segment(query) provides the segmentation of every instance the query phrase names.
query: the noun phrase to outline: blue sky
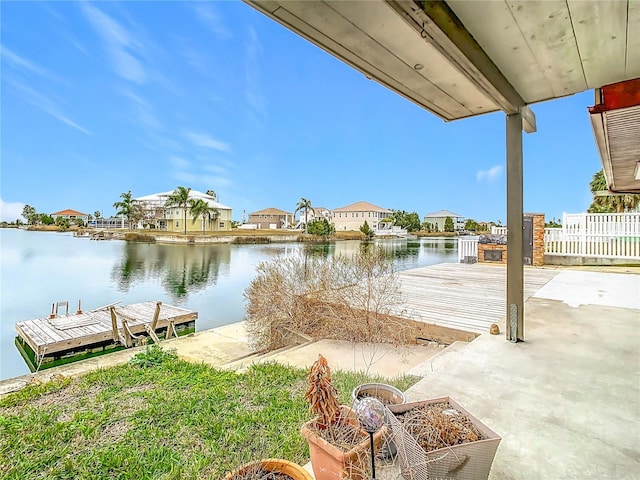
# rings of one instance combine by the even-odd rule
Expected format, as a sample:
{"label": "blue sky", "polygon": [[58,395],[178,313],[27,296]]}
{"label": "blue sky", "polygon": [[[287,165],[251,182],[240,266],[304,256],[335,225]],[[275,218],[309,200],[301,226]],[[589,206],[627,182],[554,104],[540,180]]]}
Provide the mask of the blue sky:
{"label": "blue sky", "polygon": [[[108,217],[121,193],[131,190],[135,197],[171,190],[180,185],[203,191],[215,189],[221,202],[233,208],[233,218],[241,221],[243,214],[272,206],[292,212],[301,196],[310,199],[313,205],[332,209],[362,200],[387,208],[415,211],[421,216],[445,208],[477,221],[506,220],[505,117],[500,112],[448,124],[371,80],[241,2],[2,2],[1,7],[1,139],[1,220],[15,220],[26,203],[47,214],[69,208],[89,213],[99,210]],[[537,116],[538,133],[524,136],[524,211],[545,213],[548,218],[585,211],[591,200],[587,183],[601,167],[586,108],[594,103],[592,91],[532,107]]]}

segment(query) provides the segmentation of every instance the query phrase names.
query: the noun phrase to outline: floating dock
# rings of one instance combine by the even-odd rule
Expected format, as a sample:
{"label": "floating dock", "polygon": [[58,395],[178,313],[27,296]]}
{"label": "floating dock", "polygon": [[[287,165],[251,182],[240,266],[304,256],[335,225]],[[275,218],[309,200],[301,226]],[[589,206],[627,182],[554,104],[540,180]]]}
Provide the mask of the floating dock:
{"label": "floating dock", "polygon": [[[77,313],[68,313],[68,302],[59,302],[48,317],[18,322],[15,326],[17,332],[16,345],[32,371],[57,365],[146,343],[149,337],[158,343],[160,337],[168,338],[193,332],[199,314],[195,311],[151,301],[119,306],[112,304],[87,312],[80,311],[80,304]],[[67,314],[58,315],[58,309],[60,305],[67,307]]]}

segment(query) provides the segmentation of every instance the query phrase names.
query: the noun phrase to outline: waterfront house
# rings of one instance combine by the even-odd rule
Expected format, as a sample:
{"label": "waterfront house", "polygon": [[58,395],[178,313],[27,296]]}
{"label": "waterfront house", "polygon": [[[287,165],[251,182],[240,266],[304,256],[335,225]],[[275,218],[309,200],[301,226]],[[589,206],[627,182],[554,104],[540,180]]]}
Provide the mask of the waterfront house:
{"label": "waterfront house", "polygon": [[[174,192],[170,191],[135,198],[134,202],[141,207],[143,218],[140,222],[140,227],[150,228],[178,232],[184,232],[184,211],[182,207],[174,206],[166,207],[167,200]],[[218,202],[213,196],[194,190],[190,190],[188,199],[202,199],[215,211],[211,216],[194,218],[191,210],[187,207],[186,218],[186,231],[193,234],[204,232],[231,231],[232,208]]]}
{"label": "waterfront house", "polygon": [[[319,220],[326,219],[331,224],[333,220],[332,217],[332,211],[324,207],[312,207],[306,211],[306,216],[308,224],[309,223]],[[296,228],[304,228],[305,219],[303,211],[300,211],[300,217],[296,224]]]}
{"label": "waterfront house", "polygon": [[454,226],[454,231],[463,231],[465,223],[465,218],[455,213],[448,210],[439,210],[441,211],[434,212],[424,216],[424,222],[429,222],[434,228],[437,224],[437,230],[443,233],[446,219],[448,216],[452,219]]}
{"label": "waterfront house", "polygon": [[337,208],[332,211],[332,218],[336,231],[358,231],[366,220],[371,229],[376,230],[380,222],[384,219],[392,215],[394,211],[383,208],[364,201],[360,201],[343,207]]}
{"label": "waterfront house", "polygon": [[88,221],[89,215],[87,214],[70,209],[66,209],[58,212],[52,213],[50,215],[54,220],[54,222],[58,218],[68,219],[71,223],[75,223],[76,220],[80,220],[86,225]]}
{"label": "waterfront house", "polygon": [[284,211],[276,208],[269,208],[250,213],[248,220],[248,224],[256,225],[256,228],[261,229],[285,229],[290,228],[294,225],[295,219],[293,213]]}

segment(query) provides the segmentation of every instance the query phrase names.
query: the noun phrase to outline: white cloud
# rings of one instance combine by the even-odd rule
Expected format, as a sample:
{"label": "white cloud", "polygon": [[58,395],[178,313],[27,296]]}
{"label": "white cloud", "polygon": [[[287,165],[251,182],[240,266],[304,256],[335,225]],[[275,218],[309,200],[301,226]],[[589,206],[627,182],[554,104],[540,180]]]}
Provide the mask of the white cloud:
{"label": "white cloud", "polygon": [[145,83],[148,76],[142,62],[134,55],[134,51],[140,52],[142,48],[140,44],[134,38],[123,26],[100,10],[87,3],[82,3],[83,12],[98,34],[105,41],[114,69],[117,74],[126,79],[140,84]]}
{"label": "white cloud", "polygon": [[21,83],[10,78],[6,81],[12,85],[25,93],[28,101],[35,106],[38,107],[50,115],[62,122],[88,135],[93,135],[93,133],[70,119],[64,114],[60,110],[51,99]]}
{"label": "white cloud", "polygon": [[193,4],[193,8],[199,20],[204,24],[215,34],[220,37],[227,38],[231,36],[229,31],[222,22],[219,14],[215,12],[211,4],[195,3],[197,4]]}
{"label": "white cloud", "polygon": [[255,113],[260,117],[266,117],[266,112],[265,99],[262,93],[260,81],[259,55],[262,50],[262,46],[257,34],[253,28],[249,28],[249,33],[245,44],[246,56],[246,82],[245,97],[248,103]]}
{"label": "white cloud", "polygon": [[201,190],[213,188],[214,190],[218,191],[218,189],[232,185],[232,181],[228,178],[214,175],[209,175],[197,173],[193,173],[184,171],[179,171],[174,174],[174,178],[180,183],[190,186],[197,190]]}
{"label": "white cloud", "polygon": [[229,152],[231,149],[230,145],[226,143],[216,139],[206,134],[191,132],[183,132],[184,136],[188,139],[195,145],[201,147],[209,148],[224,152]]}
{"label": "white cloud", "polygon": [[205,171],[220,175],[225,174],[227,173],[227,169],[223,167],[216,165],[204,165],[203,168]]}
{"label": "white cloud", "polygon": [[24,203],[16,202],[4,202],[0,197],[0,221],[5,222],[14,222],[17,218],[24,222],[25,220],[22,216],[22,211],[25,205]]}
{"label": "white cloud", "polygon": [[9,49],[4,45],[2,45],[1,52],[2,56],[15,66],[28,70],[39,75],[45,75],[45,70],[35,64],[16,54]]}
{"label": "white cloud", "polygon": [[478,182],[485,180],[489,182],[494,180],[499,177],[503,170],[503,165],[496,165],[487,170],[481,170],[476,173],[476,178]]}
{"label": "white cloud", "polygon": [[179,170],[185,170],[189,168],[191,163],[187,160],[183,158],[175,156],[171,156],[169,159],[171,165],[174,169]]}
{"label": "white cloud", "polygon": [[123,89],[119,91],[123,96],[133,101],[135,114],[135,119],[140,126],[153,130],[158,130],[162,129],[162,125],[160,121],[154,113],[152,106],[144,99],[127,89]]}
{"label": "white cloud", "polygon": [[4,45],[1,45],[0,52],[3,57],[15,68],[28,71],[36,74],[48,79],[59,83],[63,83],[60,78],[57,77],[46,69],[28,60],[12,51]]}

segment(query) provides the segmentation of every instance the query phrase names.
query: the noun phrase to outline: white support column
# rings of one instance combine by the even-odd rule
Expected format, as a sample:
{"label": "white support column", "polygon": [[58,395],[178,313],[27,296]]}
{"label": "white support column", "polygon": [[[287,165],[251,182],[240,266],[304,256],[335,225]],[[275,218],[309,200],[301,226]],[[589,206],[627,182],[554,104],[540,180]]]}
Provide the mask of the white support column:
{"label": "white support column", "polygon": [[523,163],[522,130],[523,126],[522,113],[507,114],[506,121],[506,152],[507,194],[507,294],[506,317],[506,339],[513,342],[524,341],[524,276],[523,245]]}

